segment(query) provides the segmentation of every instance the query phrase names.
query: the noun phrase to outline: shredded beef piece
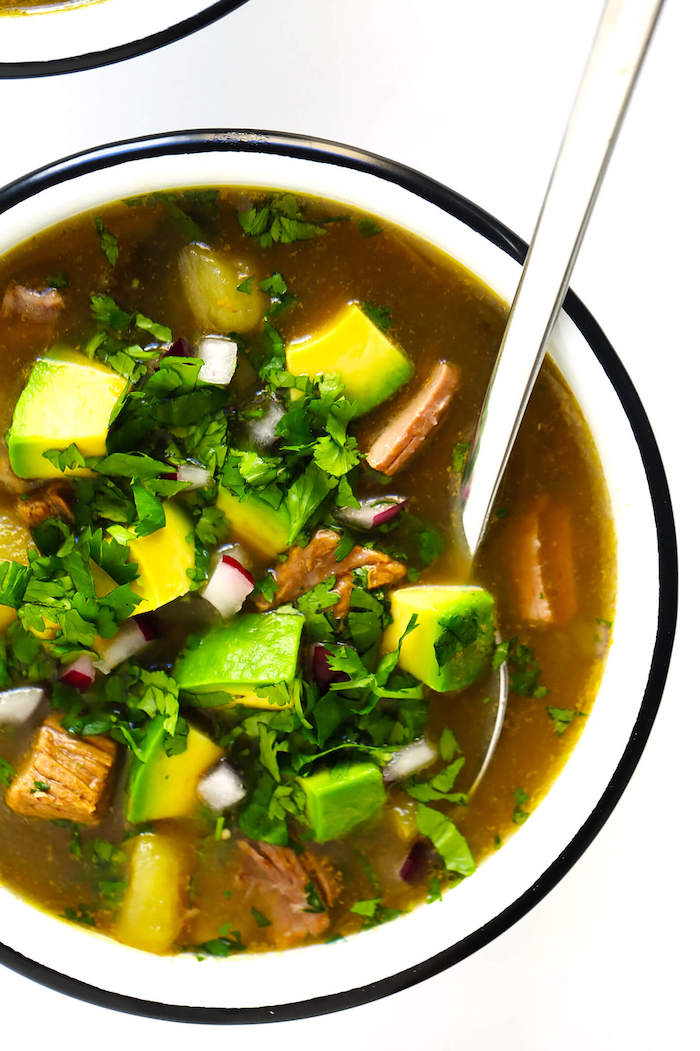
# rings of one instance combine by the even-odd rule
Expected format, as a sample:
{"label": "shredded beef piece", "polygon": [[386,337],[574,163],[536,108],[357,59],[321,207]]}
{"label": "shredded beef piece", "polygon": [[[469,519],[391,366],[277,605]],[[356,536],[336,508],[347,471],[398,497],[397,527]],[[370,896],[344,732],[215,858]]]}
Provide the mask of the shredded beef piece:
{"label": "shredded beef piece", "polygon": [[241,840],[239,844],[243,859],[240,879],[245,889],[262,894],[260,900],[271,923],[270,933],[277,948],[287,947],[303,940],[308,936],[318,937],[328,928],[330,921],[327,911],[320,912],[310,911],[307,887],[313,883],[325,907],[330,908],[337,899],[340,888],[340,879],[330,863],[307,852],[297,855],[291,848],[278,846],[263,842]]}
{"label": "shredded beef piece", "polygon": [[46,288],[42,290],[33,289],[13,282],[6,288],[0,308],[0,317],[13,322],[19,321],[44,325],[55,323],[64,306],[64,301],[60,292],[54,288]]}
{"label": "shredded beef piece", "polygon": [[293,600],[333,574],[336,579],[335,589],[341,595],[340,600],[332,609],[334,616],[341,620],[348,612],[352,585],[352,571],[365,566],[368,570],[367,585],[370,589],[395,584],[406,575],[406,567],[382,552],[368,548],[356,546],[338,563],[335,559],[335,552],[340,536],[331,529],[320,529],[305,547],[295,546],[289,550],[287,560],[275,566],[274,574],[278,587],[271,601],[259,596],[256,601],[257,608],[263,612]]}
{"label": "shredded beef piece", "polygon": [[80,823],[91,824],[98,822],[105,800],[107,786],[118,747],[112,739],[104,736],[79,737],[69,733],[62,727],[59,714],[51,714],[41,726],[32,748],[7,790],[5,800],[8,807],[17,813],[27,816],[48,819],[62,818]]}
{"label": "shredded beef piece", "polygon": [[459,383],[459,370],[454,364],[438,362],[421,388],[395,416],[373,441],[367,453],[367,463],[376,470],[389,475],[395,474],[422,446],[443,420]]}
{"label": "shredded beef piece", "polygon": [[578,605],[574,566],[571,508],[546,495],[538,496],[528,511],[513,518],[508,524],[504,537],[512,582],[512,594],[520,618],[533,624],[565,625],[574,617]]}
{"label": "shredded beef piece", "polygon": [[18,517],[30,530],[48,518],[58,518],[71,524],[75,519],[68,502],[72,494],[72,488],[69,482],[58,480],[45,483],[30,491],[19,498],[16,505]]}

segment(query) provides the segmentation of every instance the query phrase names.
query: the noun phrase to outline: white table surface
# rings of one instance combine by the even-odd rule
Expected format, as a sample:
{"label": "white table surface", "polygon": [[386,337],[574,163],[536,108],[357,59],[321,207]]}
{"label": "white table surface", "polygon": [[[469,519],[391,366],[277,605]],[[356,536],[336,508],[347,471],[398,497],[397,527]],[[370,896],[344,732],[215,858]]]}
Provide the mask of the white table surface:
{"label": "white table surface", "polygon": [[[647,408],[666,463],[677,516],[681,563],[681,610],[675,652],[662,709],[639,767],[613,817],[576,867],[532,913],[476,955],[417,988],[352,1011],[305,1021],[229,1030],[139,1019],[80,1004],[0,968],[1,1042],[16,1043],[25,1027],[31,1047],[143,1047],[150,1040],[175,1051],[206,1041],[207,1047],[304,1048],[428,1048],[432,1051],[590,1051],[700,1048],[697,1014],[699,916],[697,603],[698,442],[697,433],[700,342],[694,312],[697,303],[700,175],[698,136],[700,6],[696,0],[668,0],[572,281],[622,357]],[[197,35],[151,55],[98,71],[45,80],[0,83],[0,183],[65,154],[111,140],[178,128],[235,126],[309,133],[365,147],[423,170],[481,204],[527,239],[530,233],[601,5],[597,0],[252,0],[243,8]]]}

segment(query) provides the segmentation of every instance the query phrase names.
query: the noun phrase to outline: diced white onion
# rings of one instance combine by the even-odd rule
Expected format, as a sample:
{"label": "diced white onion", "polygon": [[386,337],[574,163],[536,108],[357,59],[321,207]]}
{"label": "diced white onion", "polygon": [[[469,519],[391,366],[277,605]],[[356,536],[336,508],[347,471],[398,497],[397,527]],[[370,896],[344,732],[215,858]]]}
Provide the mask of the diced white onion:
{"label": "diced white onion", "polygon": [[423,738],[406,746],[395,753],[391,759],[382,770],[384,782],[390,782],[402,780],[408,777],[433,763],[437,757],[437,749]]}
{"label": "diced white onion", "polygon": [[0,693],[0,725],[7,726],[17,726],[27,721],[34,713],[45,697],[44,691],[41,687],[29,686],[10,689]]}
{"label": "diced white onion", "polygon": [[212,477],[210,471],[200,466],[193,464],[184,464],[177,467],[177,480],[180,482],[187,482],[191,488],[198,488],[207,487],[211,482]]}
{"label": "diced white onion", "polygon": [[225,386],[229,384],[235,372],[237,359],[237,344],[232,340],[220,335],[210,335],[202,338],[199,342],[196,349],[196,356],[202,359],[203,363],[198,376],[200,380],[211,384]]}
{"label": "diced white onion", "polygon": [[233,806],[244,798],[246,794],[245,786],[238,775],[227,762],[223,761],[214,766],[199,782],[197,790],[198,795],[202,802],[213,810],[220,812]]}
{"label": "diced white onion", "polygon": [[202,597],[217,609],[222,617],[228,617],[238,612],[241,608],[246,598],[254,589],[254,581],[252,576],[241,563],[230,555],[223,553],[202,593]]}
{"label": "diced white onion", "polygon": [[107,644],[100,659],[94,666],[103,673],[109,672],[121,662],[143,650],[153,639],[154,635],[139,623],[138,617],[125,622],[114,637]]}
{"label": "diced white onion", "polygon": [[253,444],[259,449],[264,451],[270,448],[279,438],[275,433],[277,425],[286,412],[283,405],[275,399],[270,399],[265,405],[263,414],[260,418],[247,420],[247,430]]}

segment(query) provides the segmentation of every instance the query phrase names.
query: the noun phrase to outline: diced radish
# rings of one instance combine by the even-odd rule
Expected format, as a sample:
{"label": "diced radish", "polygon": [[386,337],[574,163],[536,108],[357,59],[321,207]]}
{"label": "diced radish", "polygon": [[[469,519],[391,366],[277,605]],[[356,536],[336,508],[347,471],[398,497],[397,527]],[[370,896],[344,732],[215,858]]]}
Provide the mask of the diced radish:
{"label": "diced radish", "polygon": [[244,798],[246,794],[245,786],[238,775],[227,762],[223,761],[212,768],[200,781],[197,788],[198,795],[202,802],[215,811],[220,812],[233,806]]}
{"label": "diced radish", "polygon": [[360,506],[356,508],[345,506],[337,509],[335,516],[338,520],[352,528],[363,530],[370,530],[393,519],[404,509],[409,500],[400,496],[391,495],[367,498],[359,501]]}
{"label": "diced radish", "polygon": [[429,852],[426,842],[422,840],[417,840],[412,846],[399,871],[400,878],[405,882],[412,884],[419,882],[427,872]]}
{"label": "diced radish", "polygon": [[385,783],[404,779],[433,763],[437,757],[437,750],[433,745],[421,738],[396,752],[388,763],[384,767],[382,772]]}
{"label": "diced radish", "polygon": [[238,612],[241,608],[246,598],[254,589],[254,579],[248,570],[236,559],[227,553],[222,555],[202,593],[202,597],[217,609],[222,617],[228,617]]}
{"label": "diced radish", "polygon": [[27,721],[34,713],[45,697],[44,691],[41,687],[27,686],[6,690],[0,693],[0,725],[7,726],[17,726]]}
{"label": "diced radish", "polygon": [[275,433],[277,425],[285,413],[285,407],[277,400],[271,398],[263,404],[263,415],[256,419],[247,420],[247,430],[252,443],[261,451],[267,450],[279,440],[279,436]]}
{"label": "diced radish", "polygon": [[82,692],[89,688],[93,683],[95,678],[95,663],[93,657],[88,654],[83,654],[66,667],[65,667],[59,676],[60,681],[67,685],[76,689]]}
{"label": "diced radish", "polygon": [[314,643],[310,649],[309,659],[310,673],[311,677],[323,691],[328,690],[331,684],[350,680],[346,672],[332,670],[329,663],[330,652],[323,643]]}
{"label": "diced radish", "polygon": [[238,542],[223,544],[216,552],[217,560],[224,555],[228,555],[242,565],[249,572],[253,564],[253,560],[249,552]]}
{"label": "diced radish", "polygon": [[114,637],[108,642],[103,651],[101,659],[94,666],[103,673],[109,672],[121,662],[143,650],[158,635],[156,620],[148,615],[144,614],[133,617],[124,623]]}
{"label": "diced radish", "polygon": [[202,338],[197,345],[196,356],[202,359],[203,363],[198,378],[203,381],[211,384],[225,386],[229,384],[236,369],[237,355],[237,344],[225,336],[215,335],[210,335]]}
{"label": "diced radish", "polygon": [[180,482],[188,482],[191,488],[201,488],[210,485],[212,478],[210,471],[200,466],[193,464],[184,464],[177,467],[176,480]]}

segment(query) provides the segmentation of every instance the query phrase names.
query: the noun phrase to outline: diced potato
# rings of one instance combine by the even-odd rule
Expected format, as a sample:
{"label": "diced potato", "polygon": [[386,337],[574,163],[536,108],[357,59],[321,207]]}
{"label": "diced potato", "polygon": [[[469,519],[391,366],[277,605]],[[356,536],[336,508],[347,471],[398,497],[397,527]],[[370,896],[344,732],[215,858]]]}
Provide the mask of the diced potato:
{"label": "diced potato", "polygon": [[176,839],[163,833],[145,833],[135,839],[130,864],[128,885],[113,934],[119,940],[136,948],[155,953],[166,953],[173,947],[183,924],[186,908],[186,896],[189,868],[186,851]]}
{"label": "diced potato", "polygon": [[266,299],[259,289],[257,280],[247,263],[232,258],[201,244],[191,244],[183,249],[179,258],[179,270],[185,295],[197,325],[204,331],[225,334],[231,332],[246,333],[260,323],[266,308]]}

